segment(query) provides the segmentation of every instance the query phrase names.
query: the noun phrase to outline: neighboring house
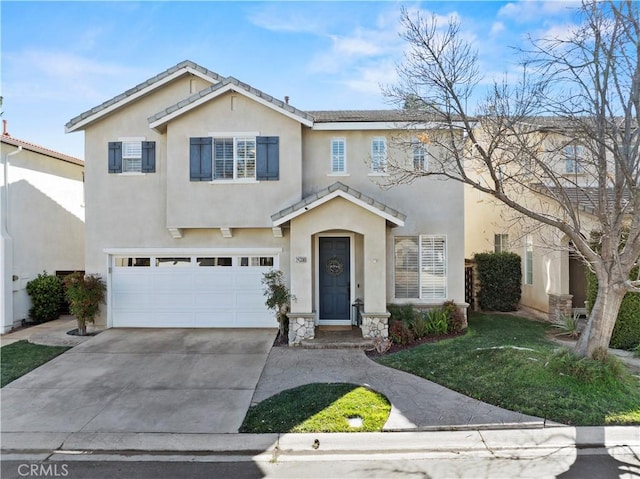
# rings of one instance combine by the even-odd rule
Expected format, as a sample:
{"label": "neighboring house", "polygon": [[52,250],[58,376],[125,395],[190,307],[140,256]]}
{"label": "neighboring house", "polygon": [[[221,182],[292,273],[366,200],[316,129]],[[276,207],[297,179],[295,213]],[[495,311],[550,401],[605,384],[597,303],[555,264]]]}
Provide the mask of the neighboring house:
{"label": "neighboring house", "polygon": [[[516,253],[522,257],[522,288],[521,307],[541,317],[557,320],[563,315],[571,315],[573,310],[584,314],[587,288],[584,262],[571,250],[568,237],[556,229],[536,222],[519,214],[492,197],[465,185],[465,258],[471,259],[475,253],[508,251]],[[565,182],[564,191],[578,208],[583,236],[587,238],[597,226],[597,219],[594,214],[593,202],[597,195],[595,189],[589,186],[588,181],[593,177],[583,170],[580,158],[583,154],[580,147],[570,145],[564,148],[558,148],[559,154],[548,160],[558,177]],[[555,211],[560,192],[559,188],[536,183],[533,176],[528,188],[524,188],[519,201],[537,211]],[[560,143],[559,135],[543,129],[550,142]],[[483,177],[483,171],[469,170],[470,177],[479,178]],[[544,125],[550,124],[550,120],[542,118],[540,122]]]}
{"label": "neighboring house", "polygon": [[[401,111],[302,111],[231,77],[223,77],[187,60],[67,122],[67,132],[84,130],[86,145],[86,271],[102,275],[108,284],[107,304],[99,321],[109,327],[276,327],[274,314],[266,309],[261,279],[264,272],[274,268],[284,271],[292,294],[290,342],[312,336],[316,325],[350,325],[357,321],[353,303],[362,300],[363,335],[371,337],[386,334],[387,304],[393,302],[432,306],[452,299],[464,307],[464,195],[462,185],[430,179],[385,189],[387,154],[397,154],[391,140],[404,118]],[[406,161],[420,163],[413,153]]]}
{"label": "neighboring house", "polygon": [[0,141],[3,166],[2,197],[2,219],[0,245],[0,261],[2,265],[0,307],[2,315],[2,333],[8,332],[28,317],[31,302],[26,290],[27,283],[45,270],[50,274],[70,272],[84,269],[84,209],[83,184],[84,164],[81,160],[14,138],[6,132],[6,121]]}

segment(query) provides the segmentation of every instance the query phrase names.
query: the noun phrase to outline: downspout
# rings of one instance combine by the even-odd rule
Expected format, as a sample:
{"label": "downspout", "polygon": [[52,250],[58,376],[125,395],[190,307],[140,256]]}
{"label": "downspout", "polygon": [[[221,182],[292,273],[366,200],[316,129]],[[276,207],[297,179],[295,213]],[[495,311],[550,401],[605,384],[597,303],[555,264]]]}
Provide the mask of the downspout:
{"label": "downspout", "polygon": [[10,331],[13,327],[13,244],[9,229],[9,217],[10,213],[9,204],[9,170],[10,162],[9,157],[19,154],[23,150],[22,146],[18,146],[16,151],[5,154],[3,160],[2,208],[1,213],[2,219],[0,229],[0,269],[1,273],[0,278],[0,333],[4,334]]}

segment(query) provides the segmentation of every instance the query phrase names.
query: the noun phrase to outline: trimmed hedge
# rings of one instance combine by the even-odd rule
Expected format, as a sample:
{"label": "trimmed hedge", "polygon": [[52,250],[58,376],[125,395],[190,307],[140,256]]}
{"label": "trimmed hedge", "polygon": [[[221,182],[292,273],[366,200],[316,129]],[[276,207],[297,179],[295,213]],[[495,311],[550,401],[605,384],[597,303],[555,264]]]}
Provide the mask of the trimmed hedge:
{"label": "trimmed hedge", "polygon": [[502,252],[500,253],[479,253],[474,256],[477,267],[480,289],[478,293],[478,302],[481,309],[489,311],[516,311],[521,298],[521,257],[514,253]]}
{"label": "trimmed hedge", "polygon": [[[610,347],[618,349],[632,350],[640,346],[640,293],[628,292],[623,299],[610,341]],[[590,312],[597,298],[598,283],[596,275],[587,269],[587,305]],[[636,278],[637,272],[637,268],[632,271],[631,276]]]}
{"label": "trimmed hedge", "polygon": [[30,318],[39,323],[57,319],[64,300],[64,292],[62,280],[54,275],[50,275],[45,271],[27,283],[26,290],[31,298],[32,305],[29,311]]}

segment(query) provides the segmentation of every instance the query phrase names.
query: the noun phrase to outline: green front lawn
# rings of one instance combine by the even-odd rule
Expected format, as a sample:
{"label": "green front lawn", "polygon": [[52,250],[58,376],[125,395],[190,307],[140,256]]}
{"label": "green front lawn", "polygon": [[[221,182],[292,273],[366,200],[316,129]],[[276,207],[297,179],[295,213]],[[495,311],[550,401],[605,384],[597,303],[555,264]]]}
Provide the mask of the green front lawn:
{"label": "green front lawn", "polygon": [[30,343],[24,340],[1,347],[0,350],[1,373],[0,384],[1,388],[13,381],[54,358],[69,349],[68,347],[44,346]]}
{"label": "green front lawn", "polygon": [[314,383],[287,390],[269,398],[250,408],[239,432],[247,433],[300,432],[346,432],[381,431],[388,417],[391,409],[389,401],[382,395],[366,388],[352,384],[340,383]]}
{"label": "green front lawn", "polygon": [[480,314],[470,317],[467,335],[424,345],[376,358],[379,363],[417,375],[469,396],[497,406],[562,423],[575,425],[640,424],[640,382],[616,358],[609,358],[606,363],[577,358],[546,338],[548,325],[521,318],[497,314]]}

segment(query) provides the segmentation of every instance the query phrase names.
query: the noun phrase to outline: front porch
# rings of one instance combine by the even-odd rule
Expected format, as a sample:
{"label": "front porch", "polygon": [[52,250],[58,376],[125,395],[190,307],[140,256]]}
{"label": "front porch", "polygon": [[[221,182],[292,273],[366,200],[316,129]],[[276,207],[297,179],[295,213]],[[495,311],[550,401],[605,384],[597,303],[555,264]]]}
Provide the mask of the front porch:
{"label": "front porch", "polygon": [[[364,339],[372,340],[377,337],[388,337],[388,313],[386,308],[387,286],[387,228],[404,225],[404,215],[395,210],[340,183],[337,183],[272,216],[274,227],[280,227],[287,222],[290,234],[290,278],[292,301],[289,316],[289,345],[297,345],[315,338],[317,328],[331,326],[356,327]],[[354,308],[355,301],[361,301],[362,307],[359,313]]]}

